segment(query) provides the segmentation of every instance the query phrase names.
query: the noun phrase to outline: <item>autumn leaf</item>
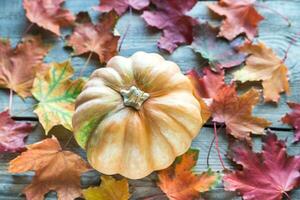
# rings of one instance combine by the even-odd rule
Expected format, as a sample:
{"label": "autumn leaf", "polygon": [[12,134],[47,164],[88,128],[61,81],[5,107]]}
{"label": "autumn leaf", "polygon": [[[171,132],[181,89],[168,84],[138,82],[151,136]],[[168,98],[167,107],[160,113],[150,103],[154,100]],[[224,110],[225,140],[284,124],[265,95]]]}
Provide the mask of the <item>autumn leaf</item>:
{"label": "autumn leaf", "polygon": [[57,139],[53,136],[51,139],[49,138],[27,146],[27,150],[9,163],[9,173],[23,173],[29,171],[35,171],[35,176],[34,176],[31,184],[26,187],[23,191],[25,194],[27,199],[34,200],[44,199],[44,195],[50,191],[53,190],[57,192],[59,200],[72,200],[77,197],[81,197],[80,178],[80,174],[89,170],[89,166],[80,156],[69,151],[63,151]]}
{"label": "autumn leaf", "polygon": [[219,123],[225,123],[227,132],[234,136],[236,138],[242,140],[246,140],[250,143],[251,142],[250,133],[260,135],[264,134],[264,128],[272,124],[265,119],[252,116],[252,110],[255,104],[257,104],[259,100],[259,94],[256,90],[252,89],[240,96],[238,96],[234,85],[226,86],[221,88],[215,96],[211,105],[210,106],[210,110],[212,114],[212,121]]}
{"label": "autumn leaf", "polygon": [[239,38],[231,42],[229,42],[222,38],[217,38],[218,29],[211,26],[207,23],[202,24],[198,25],[194,28],[194,40],[191,45],[194,52],[199,53],[202,57],[206,59],[213,70],[218,71],[224,68],[230,68],[239,65],[244,62],[245,58],[245,54],[239,52],[237,48],[239,46],[242,44],[242,40]]}
{"label": "autumn leaf", "polygon": [[36,37],[31,36],[23,39],[21,43],[19,43],[15,49],[11,49],[11,45],[9,40],[0,40],[0,87],[11,89],[24,98],[32,95],[30,91],[32,87],[33,81],[37,72],[43,70],[43,59],[50,49],[49,46],[43,45],[41,38],[36,36]]}
{"label": "autumn leaf", "polygon": [[32,131],[33,127],[31,123],[27,123],[21,122],[18,123],[13,120],[10,115],[8,110],[7,110],[0,113],[0,153],[7,152],[17,152],[21,151],[25,149],[25,145],[24,140],[28,135]]}
{"label": "autumn leaf", "polygon": [[209,191],[217,183],[219,179],[219,175],[217,173],[210,171],[204,172],[200,174],[194,174],[191,170],[196,164],[198,157],[199,150],[191,150],[190,150],[182,156],[177,159],[173,165],[168,168],[164,170],[159,171],[158,174],[159,180],[158,185],[162,190],[166,194],[170,200],[192,200],[199,197],[201,192]]}
{"label": "autumn leaf", "polygon": [[240,193],[245,200],[256,200],[260,199],[267,200],[281,200],[283,195],[288,196],[287,192],[292,190],[300,185],[300,156],[291,156],[287,154],[286,147],[284,141],[278,140],[275,134],[269,134],[263,138],[263,147],[261,153],[256,153],[251,150],[251,148],[244,143],[234,143],[231,147],[229,153],[229,157],[236,163],[242,167],[242,169],[228,173],[223,178],[225,190],[230,191],[236,191]]}
{"label": "autumn leaf", "polygon": [[179,45],[184,44],[190,44],[193,40],[193,35],[192,33],[193,27],[199,22],[186,14],[190,10],[191,10],[197,2],[197,0],[184,0],[186,1],[178,0],[167,0],[163,1],[159,0],[150,0],[155,6],[157,10],[151,11],[144,11],[142,16],[148,25],[155,27],[163,31],[163,35],[158,42],[158,47],[167,51],[171,54]]}
{"label": "autumn leaf", "polygon": [[217,3],[209,4],[208,6],[212,11],[221,16],[225,16],[225,21],[224,19],[220,28],[219,36],[222,36],[229,40],[233,39],[240,34],[245,33],[247,37],[251,40],[257,35],[257,30],[258,24],[265,18],[258,13],[254,7],[255,0],[221,0]]}
{"label": "autumn leaf", "polygon": [[242,51],[250,54],[246,61],[246,66],[239,70],[234,73],[234,79],[242,82],[243,83],[247,81],[262,81],[262,85],[264,90],[264,98],[265,102],[271,101],[278,102],[280,97],[280,93],[283,92],[289,93],[289,86],[287,74],[288,74],[288,70],[286,66],[278,56],[271,49],[266,47],[263,43],[253,44],[247,43],[239,49]]}
{"label": "autumn leaf", "polygon": [[215,97],[218,93],[219,89],[221,89],[224,85],[225,87],[224,76],[224,72],[223,70],[218,73],[216,73],[212,71],[207,67],[202,70],[202,75],[199,74],[196,70],[192,70],[187,73],[187,75],[191,81],[193,86],[194,86],[196,94],[201,97],[211,99]]}
{"label": "autumn leaf", "polygon": [[29,22],[35,23],[39,26],[54,33],[59,36],[60,34],[60,27],[68,26],[73,24],[75,18],[72,13],[68,10],[61,8],[61,4],[65,1],[63,0],[23,0],[23,4],[24,8],[26,11],[26,17],[31,21]]}
{"label": "autumn leaf", "polygon": [[100,23],[95,25],[90,21],[89,16],[85,16],[87,15],[82,12],[80,16],[87,18],[84,23],[77,24],[71,36],[68,37],[67,40],[69,46],[72,46],[75,55],[81,55],[87,53],[93,53],[97,54],[101,63],[106,63],[109,59],[117,54],[117,49],[119,36],[114,36],[113,31],[117,18],[116,14],[114,12],[110,12],[104,16]]}
{"label": "autumn leaf", "polygon": [[300,105],[299,103],[287,102],[288,106],[292,109],[292,112],[287,114],[281,119],[283,123],[285,123],[291,125],[295,128],[295,136],[294,140],[295,142],[299,142],[300,140]]}
{"label": "autumn leaf", "polygon": [[130,196],[129,191],[128,181],[125,179],[119,180],[115,180],[113,177],[109,176],[102,175],[101,178],[101,185],[97,187],[90,187],[87,189],[83,190],[83,194],[86,200],[128,200]]}
{"label": "autumn leaf", "polygon": [[34,82],[32,93],[35,98],[39,101],[34,111],[38,115],[40,123],[42,124],[47,134],[51,128],[57,125],[63,125],[66,129],[72,130],[71,119],[75,109],[74,103],[76,98],[80,93],[84,83],[83,79],[70,80],[74,72],[74,71],[69,60],[61,63],[51,63],[47,73],[37,76]]}
{"label": "autumn leaf", "polygon": [[100,3],[99,7],[96,7],[96,9],[102,12],[108,12],[113,10],[117,12],[118,15],[122,15],[128,8],[132,8],[136,10],[141,10],[150,5],[150,0],[101,0]]}
{"label": "autumn leaf", "polygon": [[218,90],[224,86],[225,86],[224,77],[224,71],[222,70],[218,73],[216,73],[212,71],[207,67],[202,70],[202,75],[199,74],[197,70],[191,70],[187,72],[187,76],[190,80],[193,86],[194,90],[194,95],[197,99],[199,102],[201,106],[201,115],[203,123],[206,123],[211,116],[211,113],[208,106],[212,101],[214,97],[218,92]]}

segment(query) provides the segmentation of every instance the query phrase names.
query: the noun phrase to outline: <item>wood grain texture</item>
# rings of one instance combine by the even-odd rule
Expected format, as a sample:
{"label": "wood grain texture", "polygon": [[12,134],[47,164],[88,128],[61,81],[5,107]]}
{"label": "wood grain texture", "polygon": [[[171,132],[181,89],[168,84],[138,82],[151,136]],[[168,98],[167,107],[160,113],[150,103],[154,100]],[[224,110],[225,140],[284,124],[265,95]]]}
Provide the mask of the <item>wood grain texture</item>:
{"label": "wood grain texture", "polygon": [[[139,16],[140,12],[133,12],[133,14],[126,14],[118,21],[117,28],[118,32],[122,35],[130,22],[130,27],[121,49],[120,55],[129,56],[137,51],[158,52],[166,58],[174,61],[179,64],[184,73],[192,67],[202,67],[206,64],[200,57],[196,55],[186,46],[178,48],[172,55],[159,51],[156,44],[160,36],[161,32],[156,30],[147,28],[146,24]],[[283,56],[286,49],[294,37],[300,39],[296,34],[300,31],[300,0],[267,0],[265,4],[286,16],[291,20],[292,26],[288,28],[285,21],[274,13],[262,8],[258,8],[261,14],[266,18],[261,24],[259,28],[259,40],[264,42],[271,47],[277,52],[279,56]],[[298,41],[291,49],[286,63],[290,71],[291,94],[289,96],[283,95],[278,105],[266,104],[261,103],[256,107],[254,111],[257,116],[263,117],[273,122],[272,128],[287,130],[277,132],[278,137],[282,139],[287,138],[289,154],[300,154],[300,144],[296,145],[291,143],[293,137],[293,133],[288,126],[284,125],[279,121],[282,115],[289,111],[285,101],[296,101],[300,102],[300,42]],[[0,0],[0,37],[5,37],[10,38],[14,46],[19,41],[24,31],[29,25],[28,21],[25,18],[21,0]],[[21,194],[22,189],[31,182],[33,174],[32,172],[14,175],[7,173],[6,169],[10,160],[17,156],[17,154],[2,154],[0,157],[0,200],[18,200],[25,199]],[[41,31],[35,25],[30,32],[33,33],[41,32],[45,40],[53,46],[52,50],[46,58],[46,62],[61,61],[69,58],[70,51],[64,48],[64,41],[56,38],[46,31]],[[202,129],[200,134],[193,142],[192,146],[200,150],[199,160],[195,171],[200,172],[207,169],[206,158],[209,145],[213,137],[212,128],[207,127]],[[131,185],[136,186],[131,188],[133,193],[132,200],[142,200],[146,196],[163,193],[154,185],[155,174],[146,178],[136,181],[130,181]],[[13,114],[17,119],[37,121],[36,115],[32,112],[36,101],[32,98],[22,99],[14,94],[13,105]],[[92,16],[95,22],[99,14],[91,9],[93,6],[98,4],[98,0],[67,0],[65,6],[75,13],[83,10],[88,11]],[[209,20],[212,24],[218,25],[219,21],[215,19],[205,6],[213,1],[199,1],[195,8],[190,13],[191,15],[198,18],[202,21]],[[225,192],[220,185],[214,190],[204,194],[204,199],[223,200],[231,200],[240,199],[235,193]],[[82,175],[82,187],[86,187],[99,184],[99,172],[93,171]],[[66,144],[71,134],[61,127],[57,127],[50,132],[58,137],[63,147]],[[227,167],[232,168],[231,162],[226,159],[225,155],[228,143],[228,138],[224,133],[220,133],[220,149]],[[41,126],[37,126],[26,142],[30,144],[45,138],[44,132]],[[213,148],[210,159],[210,167],[214,170],[221,170],[221,166],[215,148]],[[76,70],[76,76],[86,61],[86,57],[72,57],[72,61],[73,65]],[[8,92],[5,90],[0,90],[0,111],[8,106]],[[70,150],[81,155],[85,158],[85,153],[77,145],[73,139],[64,149]],[[87,76],[95,69],[99,67],[103,67],[98,61],[94,60],[89,63],[84,75]],[[260,137],[254,137],[254,150],[259,151],[261,147]],[[300,190],[296,190],[290,194],[293,200],[300,200]],[[56,193],[52,192],[47,195],[47,199],[56,200]],[[246,84],[241,86],[240,92],[247,90],[252,85]],[[154,200],[162,200],[167,198],[159,196]],[[70,30],[63,30],[64,35],[70,33]],[[231,78],[230,73],[227,76],[227,81]]]}
{"label": "wood grain texture", "polygon": [[[282,95],[281,100],[277,106],[273,104],[265,104],[262,102],[254,109],[254,113],[258,116],[266,118],[273,123],[271,127],[290,128],[286,125],[284,125],[278,120],[289,110],[285,102],[288,101],[300,101],[299,97],[300,91],[300,65],[299,61],[300,53],[300,37],[296,35],[300,30],[299,12],[300,4],[300,0],[288,1],[266,1],[265,4],[271,8],[276,10],[289,18],[292,23],[292,27],[288,27],[286,22],[275,13],[263,8],[258,8],[260,12],[265,18],[259,28],[259,40],[264,42],[269,46],[273,48],[276,53],[282,57],[289,44],[294,37],[298,39],[291,49],[286,63],[289,68],[291,91],[290,95]],[[139,16],[139,12],[134,12],[132,15],[126,14],[120,18],[117,25],[117,29],[122,36],[130,21],[130,27],[121,49],[120,55],[129,56],[138,51],[155,52],[159,52],[166,58],[174,61],[179,64],[183,72],[185,72],[193,67],[203,67],[205,64],[201,58],[195,54],[186,46],[180,47],[171,55],[159,51],[156,44],[160,36],[160,31],[148,28],[143,20]],[[20,37],[28,25],[28,23],[24,16],[24,12],[20,0],[2,0],[0,3],[0,32],[2,37],[9,37],[15,45],[20,39]],[[45,62],[58,61],[62,61],[69,58],[69,51],[63,48],[65,42],[42,30],[42,33],[49,43],[53,44],[53,49],[47,57]],[[23,100],[14,94],[13,115],[19,117],[29,117],[36,118],[36,116],[32,111],[35,103],[35,99],[29,98]],[[95,21],[98,17],[98,13],[92,10],[91,7],[98,4],[98,0],[80,1],[82,0],[74,0],[70,1],[66,1],[66,7],[70,9],[75,13],[81,10],[89,11]],[[214,18],[206,5],[211,1],[199,1],[190,14],[202,21],[209,20],[212,24],[216,25],[220,22]],[[77,72],[84,64],[87,58],[81,57],[72,57],[72,62]],[[2,109],[8,106],[8,94],[4,91],[0,91],[0,108]],[[97,60],[93,60],[85,72],[86,77],[97,67],[102,67]],[[240,91],[244,91],[252,86],[257,87],[257,84],[245,84],[240,87]],[[34,27],[31,32],[36,33],[38,27]],[[62,33],[67,34],[71,31],[66,30]],[[229,72],[227,79],[231,77]]]}
{"label": "wood grain texture", "polygon": [[[20,200],[25,198],[19,195],[22,193],[22,189],[31,182],[32,177],[34,173],[30,172],[19,174],[10,174],[6,171],[9,161],[17,156],[19,154],[3,154],[0,158],[0,200],[11,200],[9,199]],[[200,150],[199,158],[197,165],[194,169],[194,171],[199,173],[208,169],[206,159],[210,143],[213,138],[213,129],[204,127],[200,132],[200,134],[193,140],[192,147]],[[132,196],[131,200],[143,200],[144,198],[154,194],[162,194],[159,188],[157,188],[154,182],[157,177],[153,174],[143,179],[130,181]],[[73,138],[68,144],[68,141],[72,136],[70,132],[61,127],[56,127],[49,133],[56,136],[60,142],[64,150],[69,150],[80,155],[86,160],[86,154],[76,143]],[[220,200],[228,200],[241,199],[234,193],[223,191],[221,184],[217,188],[204,194],[205,199]],[[288,152],[292,155],[299,154],[300,144],[292,144],[293,137],[293,133],[289,131],[278,131],[277,134],[280,139],[287,140],[288,148]],[[219,135],[220,150],[223,156],[224,161],[227,168],[231,169],[235,168],[225,155],[226,153],[228,142],[228,137],[222,130]],[[99,185],[99,172],[94,171],[83,174],[81,182],[83,188],[93,185]],[[27,138],[27,144],[31,144],[46,138],[43,130],[41,126],[37,125],[32,134]],[[213,146],[209,162],[210,168],[215,171],[221,171],[222,169],[217,154],[216,150]],[[261,137],[253,137],[253,147],[256,152],[261,150]],[[300,195],[300,189],[298,189],[291,193],[290,193],[293,200],[297,200]],[[56,197],[54,192],[52,192],[47,195],[47,199],[55,199]],[[167,198],[159,197],[154,200],[162,200]]]}

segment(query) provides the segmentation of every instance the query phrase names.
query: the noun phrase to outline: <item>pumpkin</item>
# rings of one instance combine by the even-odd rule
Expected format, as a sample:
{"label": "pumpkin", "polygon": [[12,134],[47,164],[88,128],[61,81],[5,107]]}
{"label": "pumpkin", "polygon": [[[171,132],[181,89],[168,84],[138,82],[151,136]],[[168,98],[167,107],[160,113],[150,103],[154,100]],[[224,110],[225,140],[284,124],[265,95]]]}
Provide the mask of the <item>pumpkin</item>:
{"label": "pumpkin", "polygon": [[175,158],[187,151],[191,144],[192,139],[197,135],[202,125],[201,110],[199,103],[193,94],[193,88],[188,78],[182,74],[179,67],[173,62],[167,61],[159,55],[154,53],[138,52],[128,58],[117,56],[110,59],[106,67],[95,70],[76,100],[76,109],[72,120],[75,137],[79,145],[86,150],[88,160],[92,167],[102,173],[111,175],[117,173],[132,179],[143,178],[155,170],[163,169],[171,165]]}

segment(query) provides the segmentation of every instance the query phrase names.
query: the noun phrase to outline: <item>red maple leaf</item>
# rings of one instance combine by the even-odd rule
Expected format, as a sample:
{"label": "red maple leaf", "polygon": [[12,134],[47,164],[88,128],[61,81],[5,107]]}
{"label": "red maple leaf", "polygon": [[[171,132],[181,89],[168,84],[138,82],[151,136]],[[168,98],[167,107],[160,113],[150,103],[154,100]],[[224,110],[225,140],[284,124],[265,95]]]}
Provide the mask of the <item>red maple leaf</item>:
{"label": "red maple leaf", "polygon": [[7,110],[0,113],[0,153],[7,152],[18,152],[24,149],[25,149],[25,145],[24,140],[32,130],[33,126],[31,125],[33,124],[21,122],[23,123],[17,123],[11,118],[8,110]]}
{"label": "red maple leaf", "polygon": [[242,170],[227,173],[223,178],[225,190],[230,191],[237,191],[242,195],[244,200],[281,200],[283,194],[288,195],[286,192],[290,191],[300,185],[300,156],[289,156],[287,153],[284,141],[278,140],[275,134],[270,133],[265,137],[263,139],[263,147],[261,153],[256,153],[252,151],[250,147],[245,144],[240,142],[234,143],[231,147],[228,155],[237,164],[242,166]]}
{"label": "red maple leaf", "polygon": [[171,53],[181,44],[190,44],[193,40],[193,27],[199,22],[191,17],[186,15],[186,11],[187,12],[192,9],[197,2],[197,0],[167,0],[163,1],[159,0],[154,0],[150,1],[156,6],[156,11],[144,11],[142,16],[147,23],[149,25],[157,28],[163,30],[163,34],[158,43],[158,47],[162,49],[166,50]]}
{"label": "red maple leaf", "polygon": [[63,0],[24,0],[23,4],[24,8],[26,11],[26,15],[29,20],[33,23],[35,23],[39,26],[44,28],[56,34],[56,35],[60,35],[60,27],[63,26],[67,26],[73,24],[75,18],[72,13],[68,10],[61,8],[61,4],[65,1]]}
{"label": "red maple leaf", "polygon": [[210,9],[219,15],[227,17],[226,18],[221,25],[219,35],[224,37],[229,40],[233,39],[238,35],[244,32],[251,41],[257,34],[257,27],[260,21],[264,19],[256,10],[254,7],[255,0],[221,0],[217,3],[208,5]]}
{"label": "red maple leaf", "polygon": [[136,10],[141,10],[146,7],[150,4],[150,0],[101,0],[100,3],[100,5],[95,9],[103,12],[108,12],[113,10],[117,12],[118,15],[122,15],[129,7],[132,8],[134,8]]}
{"label": "red maple leaf", "polygon": [[192,70],[187,73],[187,75],[190,79],[194,87],[197,94],[198,95],[203,98],[214,98],[214,97],[218,92],[218,90],[224,86],[225,86],[224,77],[224,71],[222,70],[218,73],[216,73],[212,71],[207,67],[205,68],[204,68],[201,76],[196,70]]}
{"label": "red maple leaf", "polygon": [[287,114],[281,119],[283,123],[289,124],[293,126],[295,129],[295,136],[294,141],[296,142],[300,141],[300,105],[299,103],[287,102],[288,106],[292,109],[292,112]]}
{"label": "red maple leaf", "polygon": [[78,23],[75,28],[72,34],[67,39],[68,45],[72,47],[74,51],[74,55],[80,55],[88,53],[93,53],[97,54],[101,63],[106,63],[109,59],[117,54],[117,48],[118,44],[119,36],[115,36],[113,33],[113,29],[115,25],[117,18],[115,12],[109,12],[101,19],[101,23],[95,24],[92,23],[90,18],[87,13],[79,13],[77,21],[83,21],[83,23]]}

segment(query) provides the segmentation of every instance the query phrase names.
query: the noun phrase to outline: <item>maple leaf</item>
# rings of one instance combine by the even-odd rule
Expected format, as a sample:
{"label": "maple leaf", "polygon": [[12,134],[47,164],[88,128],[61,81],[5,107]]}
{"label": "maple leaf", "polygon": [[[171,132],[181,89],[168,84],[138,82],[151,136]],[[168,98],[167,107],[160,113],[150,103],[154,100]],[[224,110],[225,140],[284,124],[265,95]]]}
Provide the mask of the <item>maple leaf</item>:
{"label": "maple leaf", "polygon": [[218,90],[224,86],[225,86],[224,77],[224,71],[222,70],[218,73],[213,72],[207,67],[205,67],[202,71],[202,75],[201,75],[195,70],[194,69],[187,72],[187,76],[190,80],[192,84],[194,89],[193,91],[194,95],[197,99],[199,102],[201,106],[201,115],[203,123],[207,122],[210,117],[211,117],[211,113],[208,106],[211,102],[213,97],[217,94]]}
{"label": "maple leaf", "polygon": [[292,109],[292,112],[287,114],[281,119],[283,123],[289,124],[293,126],[295,129],[295,136],[294,141],[296,142],[300,141],[300,105],[299,103],[287,102],[288,106]]}
{"label": "maple leaf", "polygon": [[264,128],[272,124],[266,120],[262,118],[255,117],[251,115],[254,105],[258,103],[259,99],[259,94],[256,90],[252,89],[248,91],[241,96],[238,96],[234,85],[229,86],[225,86],[218,90],[218,94],[214,98],[212,103],[210,106],[210,110],[212,114],[213,121],[220,123],[225,123],[227,132],[234,136],[236,138],[242,140],[246,140],[250,143],[251,139],[250,137],[250,133],[257,134],[264,134]]}
{"label": "maple leaf", "polygon": [[224,71],[222,70],[218,73],[216,73],[212,71],[207,67],[205,68],[204,68],[201,76],[196,70],[192,70],[187,73],[187,75],[191,81],[195,89],[196,95],[201,97],[204,98],[214,98],[217,94],[220,88],[224,87],[225,86],[224,77]]}
{"label": "maple leaf", "polygon": [[155,5],[157,10],[153,11],[144,11],[142,16],[147,23],[149,25],[157,28],[163,30],[163,35],[158,42],[158,47],[162,49],[167,50],[170,54],[181,44],[190,44],[193,40],[193,27],[199,22],[191,17],[186,15],[186,11],[187,12],[192,9],[197,2],[197,0],[167,0],[163,1],[159,0],[150,0]]}
{"label": "maple leaf", "polygon": [[116,22],[117,18],[116,14],[114,12],[110,12],[104,16],[100,23],[95,25],[91,22],[89,16],[85,16],[88,14],[82,13],[79,16],[85,17],[84,23],[78,24],[75,28],[71,36],[68,37],[67,40],[69,46],[72,46],[75,55],[81,55],[89,52],[97,54],[101,63],[106,63],[109,59],[117,54],[117,48],[118,44],[119,36],[115,36],[112,32]]}
{"label": "maple leaf", "polygon": [[49,50],[49,46],[43,45],[42,41],[40,37],[35,37],[31,36],[23,39],[21,43],[19,43],[15,49],[12,49],[9,40],[0,40],[0,87],[10,89],[14,91],[23,98],[31,96],[31,92],[30,92],[36,72],[43,70],[43,59]]}
{"label": "maple leaf", "polygon": [[53,136],[51,139],[49,138],[27,146],[27,150],[9,163],[9,173],[23,173],[32,170],[36,172],[31,184],[26,187],[23,191],[25,194],[27,199],[33,200],[44,199],[44,195],[50,191],[53,190],[57,192],[59,200],[72,200],[77,197],[81,197],[80,178],[81,173],[88,171],[90,167],[80,156],[69,151],[63,151],[57,139]]}
{"label": "maple leaf", "polygon": [[278,140],[275,134],[269,134],[263,138],[263,147],[261,153],[254,153],[249,146],[243,143],[235,143],[230,147],[229,155],[235,163],[242,166],[242,170],[239,170],[226,174],[223,178],[225,190],[230,191],[237,191],[242,195],[244,200],[255,200],[259,199],[268,200],[281,200],[283,194],[287,195],[286,192],[292,190],[300,185],[300,156],[289,156],[287,153],[284,141]]}
{"label": "maple leaf", "polygon": [[113,10],[117,12],[118,15],[122,15],[129,7],[132,8],[134,8],[136,10],[141,10],[150,5],[150,0],[101,0],[100,3],[99,7],[96,7],[96,9],[102,12],[108,12]]}
{"label": "maple leaf", "polygon": [[22,123],[16,123],[11,117],[8,110],[7,110],[0,113],[0,151],[1,153],[6,152],[17,152],[22,151],[25,147],[24,139],[28,136],[28,134],[32,131],[33,127],[31,123],[26,123],[20,122]]}
{"label": "maple leaf", "polygon": [[264,19],[256,10],[254,7],[255,0],[221,0],[217,3],[209,4],[208,7],[217,14],[221,16],[225,16],[226,18],[222,23],[220,29],[219,36],[222,36],[229,40],[233,39],[240,34],[245,33],[247,37],[251,40],[256,36],[257,32],[257,28],[260,21]]}
{"label": "maple leaf", "polygon": [[168,168],[164,170],[159,171],[158,174],[159,180],[158,185],[162,190],[167,195],[170,200],[179,200],[177,199],[191,200],[199,197],[201,192],[209,191],[219,180],[219,175],[211,171],[204,172],[200,174],[194,174],[191,170],[196,164],[198,157],[199,151],[191,149],[186,153],[177,159],[173,165]]}
{"label": "maple leaf", "polygon": [[242,41],[240,38],[238,38],[230,43],[224,39],[220,38],[217,38],[218,30],[217,28],[214,28],[207,23],[202,24],[198,25],[194,28],[194,40],[191,45],[193,52],[200,53],[203,58],[207,59],[209,64],[213,70],[219,71],[221,69],[226,68],[230,68],[239,65],[244,62],[245,58],[245,54],[239,52],[237,47],[241,45]]}
{"label": "maple leaf", "polygon": [[249,53],[250,55],[246,60],[246,66],[239,70],[234,73],[234,79],[242,82],[243,83],[247,81],[262,81],[262,85],[264,90],[264,98],[265,102],[269,101],[278,102],[280,97],[280,92],[285,92],[289,93],[289,86],[287,74],[288,70],[286,66],[281,59],[277,57],[275,53],[271,49],[266,47],[263,43],[253,44],[247,43],[239,49],[243,52]]}
{"label": "maple leaf", "polygon": [[101,175],[101,185],[97,187],[90,187],[87,189],[83,190],[83,194],[86,200],[128,200],[130,196],[129,191],[128,181],[125,179],[120,180],[116,180],[110,176]]}
{"label": "maple leaf", "polygon": [[73,24],[75,19],[75,18],[71,12],[65,9],[61,8],[61,4],[65,1],[63,0],[24,0],[23,2],[23,6],[26,11],[26,15],[29,20],[33,23],[35,23],[39,26],[56,34],[56,35],[60,35],[60,27],[68,26]]}
{"label": "maple leaf", "polygon": [[76,98],[79,94],[84,84],[84,79],[70,80],[74,72],[74,71],[69,60],[61,63],[51,63],[47,73],[37,76],[34,82],[32,92],[33,96],[39,101],[34,112],[38,115],[40,123],[42,124],[47,134],[51,128],[57,125],[63,125],[66,129],[72,130],[71,119],[75,109],[74,103]]}

